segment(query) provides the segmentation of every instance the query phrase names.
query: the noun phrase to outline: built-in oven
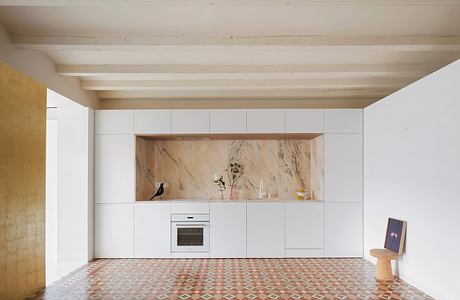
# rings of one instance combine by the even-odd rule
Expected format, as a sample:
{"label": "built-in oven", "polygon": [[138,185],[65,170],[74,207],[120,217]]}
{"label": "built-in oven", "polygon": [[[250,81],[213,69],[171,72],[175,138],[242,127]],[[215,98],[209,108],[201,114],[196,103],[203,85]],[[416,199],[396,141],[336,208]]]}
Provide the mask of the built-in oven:
{"label": "built-in oven", "polygon": [[209,252],[209,214],[171,214],[171,231],[172,235],[171,240],[171,252]]}

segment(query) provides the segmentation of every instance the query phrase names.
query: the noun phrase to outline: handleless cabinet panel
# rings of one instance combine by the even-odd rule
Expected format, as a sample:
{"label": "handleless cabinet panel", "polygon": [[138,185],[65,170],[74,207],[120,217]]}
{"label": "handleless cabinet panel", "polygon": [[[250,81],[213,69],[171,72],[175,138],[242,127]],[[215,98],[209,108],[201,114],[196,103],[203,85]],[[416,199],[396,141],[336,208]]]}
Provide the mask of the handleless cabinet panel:
{"label": "handleless cabinet panel", "polygon": [[135,203],[135,235],[134,240],[135,258],[166,258],[170,257],[170,239],[171,235],[170,228],[170,222],[171,202],[156,202]]}
{"label": "handleless cabinet panel", "polygon": [[330,257],[362,257],[363,253],[363,248],[362,207],[362,203],[325,203],[325,256]]}
{"label": "handleless cabinet panel", "polygon": [[135,156],[134,152],[135,144],[135,139],[133,135],[96,135],[95,140],[95,203],[113,203],[134,202],[135,186]]}
{"label": "handleless cabinet panel", "polygon": [[171,110],[160,109],[156,110],[150,109],[144,110],[134,110],[134,133],[139,134],[171,134]]}
{"label": "handleless cabinet panel", "polygon": [[268,258],[285,257],[285,203],[261,202],[255,203],[247,203],[247,257],[254,258]]}
{"label": "handleless cabinet panel", "polygon": [[363,115],[363,109],[325,109],[325,133],[362,133]]}
{"label": "handleless cabinet panel", "polygon": [[285,110],[281,109],[247,109],[247,133],[285,133]]}
{"label": "handleless cabinet panel", "polygon": [[125,203],[121,204],[95,204],[95,258],[132,258],[134,255],[134,203]]}
{"label": "handleless cabinet panel", "polygon": [[202,134],[209,133],[210,129],[209,125],[210,121],[209,117],[210,111],[206,109],[180,109],[176,110],[172,110],[172,133],[195,134]]}
{"label": "handleless cabinet panel", "polygon": [[205,214],[209,213],[209,201],[205,200],[199,201],[201,200],[193,200],[187,201],[183,200],[175,201],[177,200],[172,200],[171,209],[171,213],[176,214],[191,214],[195,213],[200,214]]}
{"label": "handleless cabinet panel", "polygon": [[133,110],[95,110],[95,134],[132,134],[134,127],[134,114]]}
{"label": "handleless cabinet panel", "polygon": [[215,258],[242,258],[246,257],[246,202],[234,202],[236,203],[226,202],[218,203],[210,202],[210,257]]}
{"label": "handleless cabinet panel", "polygon": [[286,109],[286,133],[324,133],[324,109]]}
{"label": "handleless cabinet panel", "polygon": [[323,249],[323,234],[324,236],[323,228],[324,224],[323,209],[323,202],[314,202],[310,203],[306,202],[292,203],[286,203],[286,248],[298,249],[307,248]]}
{"label": "handleless cabinet panel", "polygon": [[221,134],[230,133],[246,133],[246,109],[212,109],[210,112],[210,127],[211,133]]}
{"label": "handleless cabinet panel", "polygon": [[362,179],[363,166],[362,143],[362,134],[325,134],[324,141],[324,199],[328,202],[351,202],[362,201],[363,186]]}

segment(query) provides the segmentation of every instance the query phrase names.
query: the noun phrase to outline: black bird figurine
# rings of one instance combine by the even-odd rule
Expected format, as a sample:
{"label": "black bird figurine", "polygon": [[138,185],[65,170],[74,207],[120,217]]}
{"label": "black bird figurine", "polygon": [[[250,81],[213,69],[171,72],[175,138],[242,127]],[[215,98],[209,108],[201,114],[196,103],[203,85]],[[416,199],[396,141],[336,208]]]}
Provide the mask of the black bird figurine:
{"label": "black bird figurine", "polygon": [[164,192],[164,184],[163,182],[161,183],[160,184],[158,188],[154,194],[150,199],[151,200],[152,200],[156,197],[161,196]]}

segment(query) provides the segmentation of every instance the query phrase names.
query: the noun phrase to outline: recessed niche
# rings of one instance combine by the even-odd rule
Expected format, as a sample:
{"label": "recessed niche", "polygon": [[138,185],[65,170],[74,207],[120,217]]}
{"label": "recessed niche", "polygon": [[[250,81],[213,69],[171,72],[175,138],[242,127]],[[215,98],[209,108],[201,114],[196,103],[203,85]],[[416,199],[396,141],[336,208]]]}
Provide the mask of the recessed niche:
{"label": "recessed niche", "polygon": [[[251,134],[243,135],[180,135],[136,136],[136,200],[148,200],[153,194],[156,182],[166,182],[168,186],[162,199],[189,199],[200,198],[205,199],[221,197],[218,188],[212,181],[214,174],[221,174],[228,183],[225,170],[230,162],[237,162],[243,166],[243,175],[238,185],[236,194],[238,199],[257,199],[259,195],[259,184],[262,179],[266,192],[277,195],[277,199],[286,200],[295,199],[297,189],[301,188],[305,189],[309,199],[323,200],[323,136],[316,134],[279,134],[275,135]],[[229,193],[224,193],[227,198]]]}

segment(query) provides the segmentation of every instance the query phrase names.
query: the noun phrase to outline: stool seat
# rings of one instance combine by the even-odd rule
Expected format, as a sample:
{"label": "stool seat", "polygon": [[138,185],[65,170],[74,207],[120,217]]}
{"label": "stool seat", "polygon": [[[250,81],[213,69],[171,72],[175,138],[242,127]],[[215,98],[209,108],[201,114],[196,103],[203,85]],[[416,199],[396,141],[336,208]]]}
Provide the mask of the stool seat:
{"label": "stool seat", "polygon": [[391,261],[392,259],[396,259],[399,255],[396,253],[386,249],[371,249],[370,251],[370,255],[377,258],[376,275],[376,279],[378,280],[385,281],[389,281],[393,280],[393,275],[391,265]]}
{"label": "stool seat", "polygon": [[370,255],[376,258],[380,258],[391,259],[389,260],[394,259],[398,257],[398,254],[394,252],[387,249],[371,249],[370,251]]}

